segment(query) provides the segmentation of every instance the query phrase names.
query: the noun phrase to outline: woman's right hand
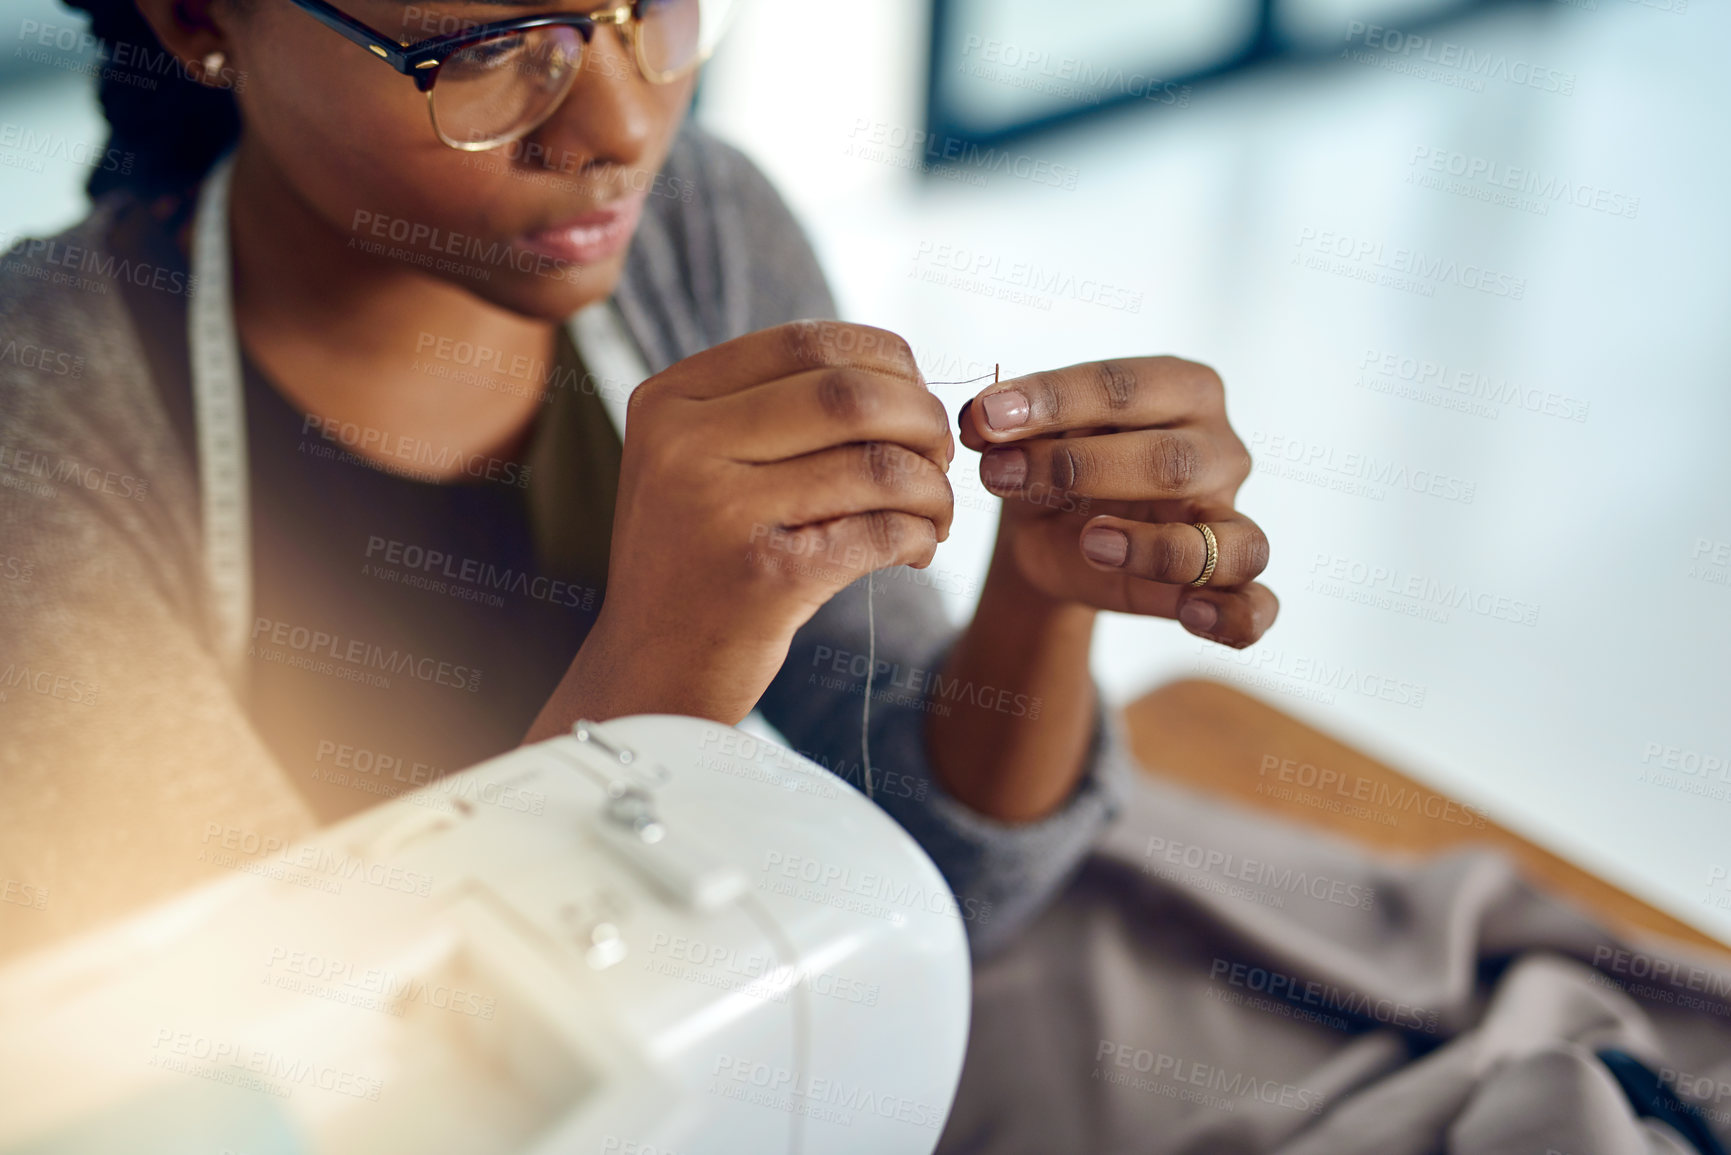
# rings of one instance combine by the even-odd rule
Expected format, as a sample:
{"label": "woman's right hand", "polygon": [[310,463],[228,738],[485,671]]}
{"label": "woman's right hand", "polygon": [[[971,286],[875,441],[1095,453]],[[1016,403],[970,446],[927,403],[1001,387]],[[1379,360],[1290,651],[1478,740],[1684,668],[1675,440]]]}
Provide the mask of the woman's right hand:
{"label": "woman's right hand", "polygon": [[524,741],[535,741],[564,732],[581,716],[597,720],[635,713],[679,713],[735,724],[749,712],[784,662],[794,632],[837,592],[870,571],[901,563],[923,569],[949,532],[954,500],[946,475],[956,447],[943,404],[927,389],[905,340],[883,330],[831,321],[802,321],[751,333],[681,361],[640,385],[630,398],[604,605],[590,635]]}

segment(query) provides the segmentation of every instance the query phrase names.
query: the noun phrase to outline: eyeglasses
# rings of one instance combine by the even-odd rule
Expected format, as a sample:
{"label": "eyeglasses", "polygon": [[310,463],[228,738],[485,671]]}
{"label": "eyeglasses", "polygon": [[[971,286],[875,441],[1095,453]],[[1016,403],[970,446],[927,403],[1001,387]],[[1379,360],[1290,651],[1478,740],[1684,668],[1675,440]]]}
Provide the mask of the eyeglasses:
{"label": "eyeglasses", "polygon": [[651,83],[668,84],[690,73],[711,53],[733,4],[728,0],[631,0],[588,14],[544,14],[482,24],[463,24],[456,32],[413,43],[393,40],[322,0],[291,1],[330,29],[377,55],[427,94],[433,130],[444,144],[463,151],[483,151],[504,145],[530,134],[550,117],[570,91],[580,68],[583,52],[600,25],[617,25],[631,46],[638,70]]}

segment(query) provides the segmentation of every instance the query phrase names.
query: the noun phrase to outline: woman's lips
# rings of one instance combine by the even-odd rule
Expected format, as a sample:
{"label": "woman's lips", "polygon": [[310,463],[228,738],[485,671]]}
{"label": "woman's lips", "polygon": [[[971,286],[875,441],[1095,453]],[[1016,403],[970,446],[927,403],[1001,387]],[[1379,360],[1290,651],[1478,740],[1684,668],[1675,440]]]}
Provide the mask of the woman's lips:
{"label": "woman's lips", "polygon": [[518,242],[522,247],[543,256],[579,265],[597,264],[617,254],[627,247],[640,217],[646,194],[640,192],[627,195],[602,208],[564,222],[556,226],[523,236]]}

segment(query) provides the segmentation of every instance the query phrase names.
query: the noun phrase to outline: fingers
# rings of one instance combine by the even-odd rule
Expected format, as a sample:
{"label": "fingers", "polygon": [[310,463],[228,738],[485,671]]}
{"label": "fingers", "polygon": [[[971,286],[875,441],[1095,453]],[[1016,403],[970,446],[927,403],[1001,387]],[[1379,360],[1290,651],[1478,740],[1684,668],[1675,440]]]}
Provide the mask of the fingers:
{"label": "fingers", "polygon": [[940,542],[948,538],[954,507],[953,493],[943,470],[925,457],[896,444],[877,442],[838,446],[798,458],[756,467],[753,481],[762,494],[759,507],[771,512],[781,526],[798,527],[878,511],[907,513],[930,521]]}
{"label": "fingers", "polygon": [[[1053,596],[1113,612],[1178,619],[1190,633],[1237,649],[1253,644],[1271,627],[1278,612],[1278,601],[1270,589],[1256,582],[1228,588],[1211,584],[1201,588],[1140,577],[1122,568],[1073,564],[1074,553],[1080,551],[1080,528],[1076,518],[1056,518],[1028,525],[1015,544],[1017,563]],[[1192,527],[1180,526],[1199,540],[1202,535]],[[1118,519],[1090,519],[1088,526],[1104,520],[1115,524]]]}
{"label": "fingers", "polygon": [[987,490],[1006,498],[1048,490],[1106,500],[1146,500],[1180,498],[1234,490],[1248,474],[1248,458],[1222,451],[1220,441],[1199,431],[1180,429],[1148,429],[1089,437],[1039,439],[1013,445],[989,448],[981,458],[980,477]]}
{"label": "fingers", "polygon": [[1215,589],[1211,587],[1187,591],[1182,595],[1177,614],[1179,620],[1191,633],[1234,648],[1244,648],[1259,640],[1274,621],[1278,613],[1278,599],[1269,588],[1258,582],[1232,589]]}
{"label": "fingers", "polygon": [[[1194,525],[1178,523],[1150,524],[1109,516],[1091,518],[1080,534],[1079,549],[1088,563],[1103,571],[1115,571],[1154,582],[1185,586],[1199,578],[1207,562],[1206,538]],[[1245,517],[1207,521],[1216,541],[1216,565],[1206,588],[1229,588],[1247,584],[1262,573],[1269,561],[1269,543],[1261,528]]]}
{"label": "fingers", "polygon": [[981,392],[964,407],[960,420],[963,444],[978,451],[992,444],[1071,431],[1104,428],[1140,428],[1171,425],[1214,412],[1223,406],[1223,389],[1219,376],[1207,366],[1173,357],[1138,357],[1089,363],[1032,374],[997,384]]}
{"label": "fingers", "polygon": [[937,531],[929,519],[908,513],[878,510],[785,530],[762,527],[754,531],[753,542],[765,545],[767,555],[775,559],[778,569],[794,564],[803,575],[820,579],[839,589],[866,573],[898,564],[924,569],[934,558],[938,543]]}
{"label": "fingers", "polygon": [[954,442],[943,403],[919,382],[871,370],[833,367],[794,374],[706,403],[702,417],[705,435],[739,461],[766,462],[798,457],[848,442],[892,442],[921,454],[945,471],[954,457]]}
{"label": "fingers", "polygon": [[714,398],[799,373],[835,367],[852,367],[924,384],[907,341],[886,330],[834,321],[818,320],[793,322],[747,334],[688,357],[649,379],[632,395],[632,407],[660,397]]}

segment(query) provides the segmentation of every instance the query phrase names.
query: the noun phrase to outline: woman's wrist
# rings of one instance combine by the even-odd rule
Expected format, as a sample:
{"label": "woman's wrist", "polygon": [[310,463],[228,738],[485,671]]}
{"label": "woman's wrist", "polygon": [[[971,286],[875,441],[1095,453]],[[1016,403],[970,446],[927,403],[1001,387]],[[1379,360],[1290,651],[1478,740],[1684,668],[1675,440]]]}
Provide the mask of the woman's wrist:
{"label": "woman's wrist", "polygon": [[1052,598],[1028,583],[1016,567],[1003,531],[972,621],[958,639],[946,662],[945,681],[968,691],[929,716],[926,745],[944,789],[975,810],[1002,821],[1025,822],[1043,818],[1064,804],[1082,775],[1093,718],[1095,692],[1088,669],[1095,610],[1088,606]]}
{"label": "woman's wrist", "polygon": [[523,739],[525,744],[551,738],[567,732],[580,719],[600,721],[637,712],[629,703],[636,695],[628,670],[619,659],[599,618]]}
{"label": "woman's wrist", "polygon": [[785,659],[787,640],[778,649],[767,643],[742,644],[740,636],[705,637],[700,630],[675,628],[664,622],[635,625],[609,613],[605,607],[561,680],[524,737],[525,744],[561,735],[580,719],[598,721],[638,714],[679,714],[734,725],[744,718]]}

